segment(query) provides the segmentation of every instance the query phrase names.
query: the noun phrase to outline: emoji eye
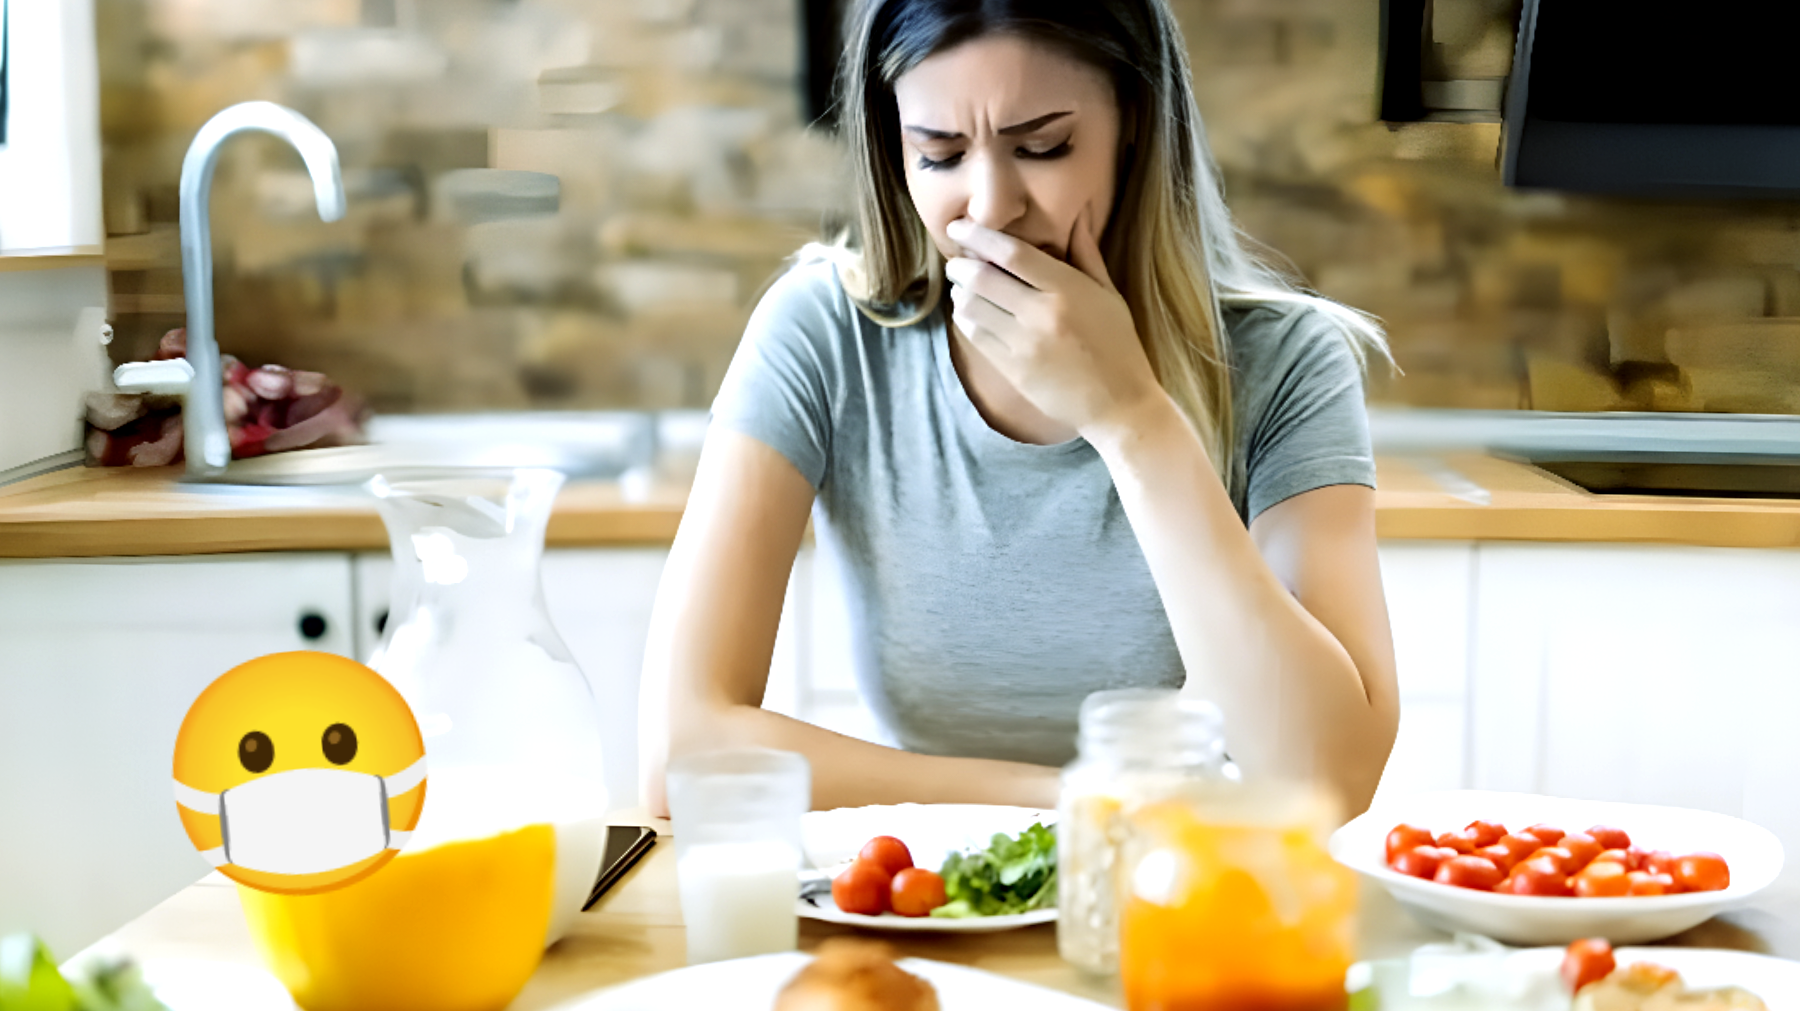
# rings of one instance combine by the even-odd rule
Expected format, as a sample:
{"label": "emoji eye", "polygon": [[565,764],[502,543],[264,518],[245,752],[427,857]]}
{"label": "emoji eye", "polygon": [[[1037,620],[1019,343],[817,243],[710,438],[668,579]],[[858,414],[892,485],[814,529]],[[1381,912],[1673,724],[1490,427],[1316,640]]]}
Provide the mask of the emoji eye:
{"label": "emoji eye", "polygon": [[324,754],[334,765],[345,765],[355,757],[357,750],[357,739],[353,730],[347,725],[340,723],[329,726],[322,736],[322,746]]}
{"label": "emoji eye", "polygon": [[239,761],[245,769],[253,773],[265,772],[272,764],[274,759],[274,749],[271,739],[265,734],[258,731],[248,732],[240,741],[238,752]]}

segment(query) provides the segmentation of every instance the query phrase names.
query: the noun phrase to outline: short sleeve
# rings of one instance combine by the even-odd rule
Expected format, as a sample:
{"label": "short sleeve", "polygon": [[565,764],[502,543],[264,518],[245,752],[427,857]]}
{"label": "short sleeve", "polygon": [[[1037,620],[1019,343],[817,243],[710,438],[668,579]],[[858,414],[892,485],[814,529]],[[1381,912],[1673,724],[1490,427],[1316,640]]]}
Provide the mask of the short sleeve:
{"label": "short sleeve", "polygon": [[785,456],[817,491],[822,486],[830,462],[832,425],[831,376],[837,372],[846,328],[856,325],[845,313],[852,312],[831,264],[817,262],[798,265],[776,279],[755,308],[711,408],[711,423],[755,438]]}
{"label": "short sleeve", "polygon": [[1375,469],[1364,396],[1362,368],[1341,329],[1323,313],[1308,309],[1280,310],[1263,307],[1242,314],[1232,330],[1239,446],[1243,467],[1243,486],[1235,497],[1247,525],[1268,508],[1296,495],[1327,486],[1349,484],[1375,487]]}

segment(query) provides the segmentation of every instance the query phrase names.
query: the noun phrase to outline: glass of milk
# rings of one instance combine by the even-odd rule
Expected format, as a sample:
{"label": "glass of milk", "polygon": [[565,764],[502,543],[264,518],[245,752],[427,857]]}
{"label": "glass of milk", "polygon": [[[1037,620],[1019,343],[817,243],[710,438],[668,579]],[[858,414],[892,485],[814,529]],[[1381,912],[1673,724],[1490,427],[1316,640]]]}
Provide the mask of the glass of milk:
{"label": "glass of milk", "polygon": [[738,749],[687,756],[671,762],[666,775],[676,851],[681,907],[687,930],[688,963],[695,964],[793,950],[797,947],[798,872],[802,861],[801,816],[810,806],[810,768],[802,755],[766,749]]}

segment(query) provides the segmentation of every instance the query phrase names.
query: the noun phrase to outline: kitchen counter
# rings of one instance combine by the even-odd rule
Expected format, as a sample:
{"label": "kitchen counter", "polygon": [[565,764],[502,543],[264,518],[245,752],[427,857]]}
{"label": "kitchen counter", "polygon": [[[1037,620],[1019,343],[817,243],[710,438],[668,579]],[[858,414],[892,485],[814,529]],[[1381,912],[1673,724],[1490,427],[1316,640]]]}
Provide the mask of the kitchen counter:
{"label": "kitchen counter", "polygon": [[[151,556],[269,551],[384,551],[389,543],[372,501],[356,488],[279,488],[182,484],[179,468],[68,468],[0,488],[0,558]],[[1385,540],[1483,540],[1653,543],[1766,548],[1800,548],[1800,500],[1592,494],[1536,468],[1479,452],[1378,457],[1377,532]],[[675,534],[685,498],[686,487],[575,480],[560,494],[546,537],[550,547],[668,544]]]}

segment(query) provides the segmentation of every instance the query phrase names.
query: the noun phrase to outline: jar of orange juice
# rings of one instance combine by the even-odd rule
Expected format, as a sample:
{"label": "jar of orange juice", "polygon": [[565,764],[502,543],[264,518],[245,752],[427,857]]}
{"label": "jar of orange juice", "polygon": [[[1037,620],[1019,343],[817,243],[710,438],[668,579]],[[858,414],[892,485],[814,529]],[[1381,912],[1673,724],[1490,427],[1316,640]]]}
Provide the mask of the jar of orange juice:
{"label": "jar of orange juice", "polygon": [[279,895],[239,888],[252,938],[272,970],[305,1011],[495,1011],[509,1005],[536,969],[545,947],[565,934],[592,888],[602,853],[607,805],[597,707],[587,682],[549,620],[541,591],[540,566],[545,529],[562,476],[554,471],[524,469],[370,482],[390,535],[395,565],[388,622],[368,665],[397,687],[419,722],[430,768],[421,818],[405,848],[381,870],[349,886],[312,895]]}
{"label": "jar of orange juice", "polygon": [[1129,1011],[1334,1011],[1346,1005],[1345,974],[1353,960],[1356,899],[1355,875],[1328,855],[1325,840],[1335,822],[1336,805],[1316,787],[1283,783],[1210,783],[1132,812],[1125,845],[1120,913],[1120,972]]}

